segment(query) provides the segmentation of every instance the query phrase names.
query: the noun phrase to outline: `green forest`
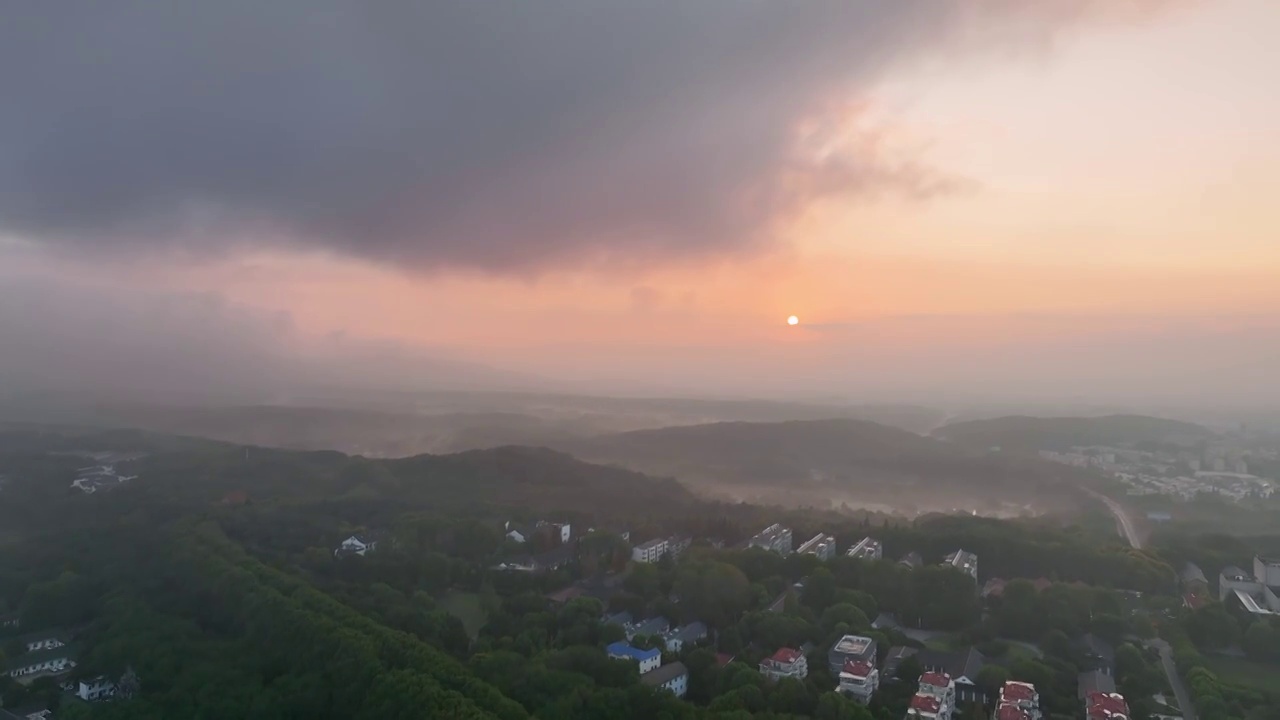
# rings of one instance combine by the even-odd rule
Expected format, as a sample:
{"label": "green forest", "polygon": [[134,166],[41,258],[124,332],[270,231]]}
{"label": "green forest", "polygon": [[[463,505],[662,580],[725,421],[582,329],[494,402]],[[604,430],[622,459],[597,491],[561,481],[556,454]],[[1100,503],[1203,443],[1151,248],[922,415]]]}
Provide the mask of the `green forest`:
{"label": "green forest", "polygon": [[[905,660],[865,707],[838,693],[824,657],[833,642],[848,632],[872,637],[882,662],[893,647],[943,651],[973,648],[986,660],[977,682],[988,691],[1013,678],[1036,683],[1048,717],[1078,717],[1077,675],[1091,665],[1078,640],[1093,635],[1114,646],[1117,683],[1139,719],[1160,711],[1149,698],[1169,690],[1153,641],[1168,641],[1203,719],[1280,717],[1280,689],[1247,681],[1218,655],[1224,647],[1242,646],[1251,668],[1277,667],[1275,624],[1252,622],[1217,602],[1193,612],[1180,606],[1176,567],[1189,560],[1243,564],[1255,549],[1249,540],[1164,539],[1149,550],[1135,550],[1083,523],[938,516],[907,520],[707,502],[674,482],[589,464],[549,450],[510,448],[383,461],[332,453],[267,450],[131,432],[0,433],[0,615],[7,619],[0,659],[9,665],[21,651],[16,638],[55,628],[75,643],[78,664],[66,676],[0,680],[4,708],[52,708],[55,719],[178,718],[642,718],[894,720],[903,716],[921,666]],[[604,647],[625,635],[605,617],[620,612],[708,626],[708,637],[662,656],[688,667],[688,693],[682,698],[643,683],[634,663],[609,658]],[[788,524],[800,540],[820,531],[836,535],[841,549],[870,534],[884,543],[883,561],[777,554],[741,547],[742,541],[774,521]],[[69,487],[91,452],[119,454],[130,481],[91,495]],[[811,658],[808,678],[769,682],[757,671],[758,662],[782,647],[802,648]],[[521,547],[505,536],[506,524],[544,520],[571,523],[575,538],[567,547],[542,535]],[[631,544],[675,534],[695,539],[681,557],[648,564],[629,562]],[[136,679],[136,686],[108,701],[83,702],[62,686],[93,677]],[[1007,579],[999,596],[981,596],[982,583],[938,561],[961,546],[980,557],[980,580]],[[514,555],[564,549],[567,562],[544,572],[514,572],[496,567]],[[362,557],[334,557],[339,542],[357,532],[379,538],[377,548]],[[926,560],[915,570],[895,561],[913,550]],[[991,708],[963,706],[965,718],[988,717]],[[663,647],[661,638],[635,636],[636,647]]]}

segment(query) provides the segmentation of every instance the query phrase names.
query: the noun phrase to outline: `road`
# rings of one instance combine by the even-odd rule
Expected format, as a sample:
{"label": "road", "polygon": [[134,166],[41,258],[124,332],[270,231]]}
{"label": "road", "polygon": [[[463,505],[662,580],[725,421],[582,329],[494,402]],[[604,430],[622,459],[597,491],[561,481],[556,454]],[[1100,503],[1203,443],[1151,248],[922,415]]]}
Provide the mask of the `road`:
{"label": "road", "polygon": [[1119,528],[1131,546],[1136,549],[1141,549],[1142,543],[1133,523],[1124,509],[1118,502],[1091,489],[1086,489],[1087,492],[1101,500],[1115,517]]}
{"label": "road", "polygon": [[1186,688],[1177,672],[1171,649],[1168,643],[1159,639],[1148,642],[1150,646],[1156,647],[1160,654],[1162,665],[1173,691],[1184,720],[1197,720],[1196,712]]}

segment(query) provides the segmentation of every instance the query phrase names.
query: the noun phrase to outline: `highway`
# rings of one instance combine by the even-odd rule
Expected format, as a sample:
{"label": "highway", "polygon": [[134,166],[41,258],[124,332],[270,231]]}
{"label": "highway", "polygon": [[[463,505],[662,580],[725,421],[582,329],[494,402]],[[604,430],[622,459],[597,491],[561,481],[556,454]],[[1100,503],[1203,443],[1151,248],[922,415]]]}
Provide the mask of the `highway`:
{"label": "highway", "polygon": [[1091,489],[1085,489],[1104,503],[1117,520],[1118,527],[1131,546],[1136,549],[1141,549],[1142,542],[1131,519],[1123,508],[1118,502]]}

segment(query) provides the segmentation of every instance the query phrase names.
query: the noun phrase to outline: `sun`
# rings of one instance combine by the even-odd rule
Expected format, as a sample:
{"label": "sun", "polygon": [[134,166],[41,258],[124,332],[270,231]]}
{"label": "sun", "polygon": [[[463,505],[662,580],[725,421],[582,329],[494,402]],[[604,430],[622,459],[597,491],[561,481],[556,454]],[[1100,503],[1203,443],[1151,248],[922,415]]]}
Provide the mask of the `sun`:
{"label": "sun", "polygon": [[787,318],[787,324],[792,326],[799,325],[799,319],[797,315],[792,315]]}

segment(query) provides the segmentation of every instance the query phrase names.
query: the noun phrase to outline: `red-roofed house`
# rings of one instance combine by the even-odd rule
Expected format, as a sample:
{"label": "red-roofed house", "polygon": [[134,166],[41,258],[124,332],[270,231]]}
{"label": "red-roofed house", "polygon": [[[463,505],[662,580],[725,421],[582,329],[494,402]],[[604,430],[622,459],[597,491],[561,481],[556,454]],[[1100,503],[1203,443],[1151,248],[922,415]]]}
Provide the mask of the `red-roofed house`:
{"label": "red-roofed house", "polygon": [[950,720],[951,714],[950,706],[934,697],[923,693],[919,693],[912,697],[906,717],[912,720],[918,719],[925,720]]}
{"label": "red-roofed house", "polygon": [[1026,710],[1013,704],[1006,704],[998,707],[993,717],[994,720],[1032,720],[1032,715]]}
{"label": "red-roofed house", "polygon": [[1127,720],[1129,713],[1127,703],[1122,695],[1114,693],[1093,692],[1086,699],[1086,717],[1090,720]]}
{"label": "red-roofed house", "polygon": [[732,654],[724,653],[716,653],[716,664],[720,667],[724,667],[734,660],[736,656]]}
{"label": "red-roofed house", "polygon": [[947,707],[952,707],[956,706],[955,682],[948,673],[932,671],[923,673],[920,678],[919,683],[918,693],[926,695],[934,698]]}
{"label": "red-roofed house", "polygon": [[[1038,720],[1041,716],[1038,692],[1033,684],[1019,681],[1010,680],[1006,682],[1000,690],[997,708],[1006,707],[1013,707],[1025,712],[1031,720]],[[1016,720],[1012,715],[1008,720]]]}
{"label": "red-roofed house", "polygon": [[785,677],[800,679],[807,677],[807,661],[803,653],[796,649],[790,648],[781,648],[770,657],[762,661],[759,666],[759,671],[771,680],[775,680]]}
{"label": "red-roofed house", "polygon": [[873,664],[865,660],[847,660],[839,674],[839,691],[847,694],[864,704],[868,703],[872,695],[878,688],[879,673]]}

